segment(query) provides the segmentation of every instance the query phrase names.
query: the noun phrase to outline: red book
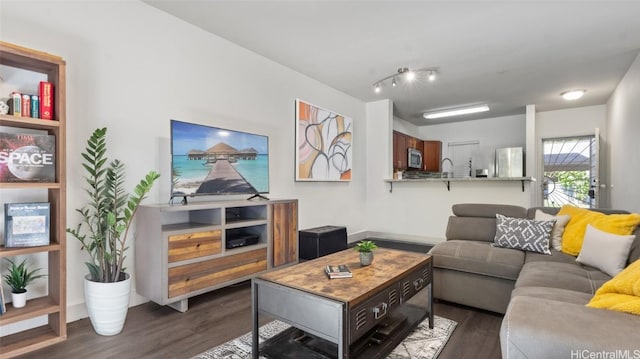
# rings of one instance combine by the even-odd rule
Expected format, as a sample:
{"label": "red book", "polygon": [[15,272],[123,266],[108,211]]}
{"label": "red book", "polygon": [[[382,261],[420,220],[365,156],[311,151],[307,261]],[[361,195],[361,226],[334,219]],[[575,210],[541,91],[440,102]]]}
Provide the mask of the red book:
{"label": "red book", "polygon": [[49,120],[53,120],[53,84],[49,82],[41,81],[39,86],[40,106],[40,118]]}

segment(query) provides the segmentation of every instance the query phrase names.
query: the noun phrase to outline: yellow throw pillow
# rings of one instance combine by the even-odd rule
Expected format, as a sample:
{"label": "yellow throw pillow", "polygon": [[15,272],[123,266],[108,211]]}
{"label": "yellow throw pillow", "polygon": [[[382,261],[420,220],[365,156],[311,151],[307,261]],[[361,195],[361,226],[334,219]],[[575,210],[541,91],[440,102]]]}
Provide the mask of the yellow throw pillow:
{"label": "yellow throw pillow", "polygon": [[640,214],[635,213],[629,214],[614,214],[606,215],[602,213],[589,210],[568,205],[564,205],[557,214],[558,216],[563,215],[568,215],[572,218],[566,226],[562,238],[562,252],[575,256],[578,255],[581,249],[587,225],[590,224],[595,228],[605,232],[621,235],[631,235],[640,222]]}
{"label": "yellow throw pillow", "polygon": [[613,278],[601,286],[597,291],[595,295],[587,305],[589,307],[606,309],[624,312],[637,315],[640,315],[640,260],[637,260]]}

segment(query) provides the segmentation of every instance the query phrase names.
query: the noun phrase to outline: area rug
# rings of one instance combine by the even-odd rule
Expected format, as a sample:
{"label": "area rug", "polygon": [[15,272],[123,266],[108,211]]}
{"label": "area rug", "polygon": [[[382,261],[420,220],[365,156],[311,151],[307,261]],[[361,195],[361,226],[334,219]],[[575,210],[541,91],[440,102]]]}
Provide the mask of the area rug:
{"label": "area rug", "polygon": [[[386,357],[389,359],[428,359],[437,358],[444,347],[457,324],[455,321],[437,316],[434,316],[434,329],[428,328],[428,319],[421,322],[411,334]],[[251,357],[251,343],[252,333],[247,334],[222,344],[192,358],[193,359],[243,359]],[[266,340],[289,328],[288,324],[276,320],[262,326],[259,333],[261,343]]]}

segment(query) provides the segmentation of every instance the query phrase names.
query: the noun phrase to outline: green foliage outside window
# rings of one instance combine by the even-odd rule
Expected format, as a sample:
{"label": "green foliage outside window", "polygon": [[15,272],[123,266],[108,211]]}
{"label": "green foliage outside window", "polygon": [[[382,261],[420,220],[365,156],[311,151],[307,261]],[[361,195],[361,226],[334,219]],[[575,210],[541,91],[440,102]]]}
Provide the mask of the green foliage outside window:
{"label": "green foliage outside window", "polygon": [[573,190],[573,197],[581,200],[585,200],[588,198],[588,194],[590,185],[589,171],[557,171],[559,172],[554,172],[551,176],[564,188],[567,190]]}

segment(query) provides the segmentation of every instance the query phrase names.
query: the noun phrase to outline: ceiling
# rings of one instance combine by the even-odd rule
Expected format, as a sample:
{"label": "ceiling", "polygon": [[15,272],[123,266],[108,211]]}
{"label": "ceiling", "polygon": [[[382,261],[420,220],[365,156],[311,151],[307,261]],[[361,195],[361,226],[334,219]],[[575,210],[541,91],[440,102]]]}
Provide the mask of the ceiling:
{"label": "ceiling", "polygon": [[[488,103],[492,110],[481,114],[458,116],[454,121],[522,114],[527,104],[534,104],[539,111],[604,104],[640,51],[640,2],[571,1],[555,2],[492,2],[476,0],[467,2],[397,1],[219,1],[189,0],[145,0],[146,3],[354,97],[367,102],[385,98],[393,99],[395,115],[420,126],[448,122],[452,119],[424,120],[421,113],[435,109],[457,107],[478,103]],[[395,73],[399,67],[417,68],[438,67],[439,75],[435,82],[417,81],[393,88],[386,81],[380,94],[373,93],[373,83]],[[570,102],[563,100],[558,94],[574,87],[588,90],[583,98]]]}

